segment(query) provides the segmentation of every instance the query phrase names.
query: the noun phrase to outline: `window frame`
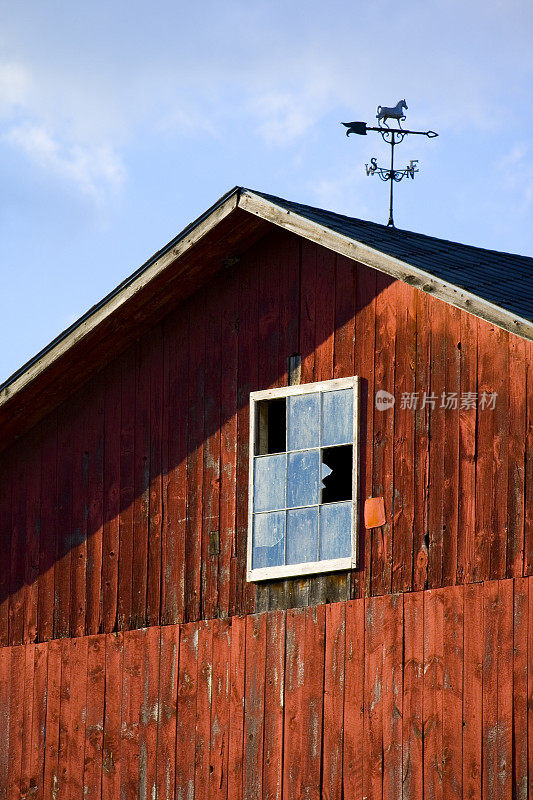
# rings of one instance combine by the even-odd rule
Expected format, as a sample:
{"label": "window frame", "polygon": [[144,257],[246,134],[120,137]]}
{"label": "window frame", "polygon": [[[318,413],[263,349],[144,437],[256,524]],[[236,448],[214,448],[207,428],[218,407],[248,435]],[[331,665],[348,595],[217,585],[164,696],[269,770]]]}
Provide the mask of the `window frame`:
{"label": "window frame", "polygon": [[[359,477],[359,376],[309,383],[252,392],[250,396],[249,445],[248,525],[247,542],[247,582],[258,582],[282,578],[304,576],[356,569],[358,556]],[[353,431],[352,474],[351,554],[349,557],[252,569],[253,522],[254,461],[256,456],[258,420],[258,405],[261,401],[285,398],[294,395],[303,395],[307,393],[332,391],[353,388]],[[329,504],[319,504],[319,508],[323,506]]]}

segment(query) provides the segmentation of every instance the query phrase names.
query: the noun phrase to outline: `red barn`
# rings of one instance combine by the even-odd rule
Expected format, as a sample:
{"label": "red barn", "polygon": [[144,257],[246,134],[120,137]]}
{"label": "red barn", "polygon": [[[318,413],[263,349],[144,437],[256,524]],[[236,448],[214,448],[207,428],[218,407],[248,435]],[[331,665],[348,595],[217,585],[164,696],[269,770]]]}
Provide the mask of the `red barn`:
{"label": "red barn", "polygon": [[239,188],[230,192],[0,387],[0,793],[0,798],[190,800],[328,800],[525,799],[533,795],[533,259],[470,247],[346,217]]}

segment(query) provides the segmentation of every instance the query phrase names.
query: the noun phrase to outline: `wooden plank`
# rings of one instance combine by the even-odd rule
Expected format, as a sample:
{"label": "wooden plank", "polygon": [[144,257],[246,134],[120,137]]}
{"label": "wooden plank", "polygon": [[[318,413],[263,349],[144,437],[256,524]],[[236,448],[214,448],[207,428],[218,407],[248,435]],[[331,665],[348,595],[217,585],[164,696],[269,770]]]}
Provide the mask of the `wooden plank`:
{"label": "wooden plank", "polygon": [[120,796],[122,764],[121,739],[123,704],[124,637],[123,632],[105,635],[105,706],[102,763],[102,800],[114,800]]}
{"label": "wooden plank", "polygon": [[22,644],[24,640],[24,624],[26,612],[25,559],[26,537],[26,501],[27,487],[26,483],[27,463],[27,444],[23,441],[18,444],[12,456],[13,460],[13,475],[11,499],[11,550],[9,560],[10,575],[9,632],[9,643],[15,645]]}
{"label": "wooden plank", "polygon": [[463,630],[464,619],[463,606],[463,588],[455,586],[447,589],[443,592],[444,608],[443,633],[443,709],[442,720],[443,728],[442,735],[443,751],[442,780],[444,798],[463,798],[463,776],[462,772],[463,756],[462,740],[463,726],[463,669],[464,653]]}
{"label": "wooden plank", "polygon": [[416,308],[414,294],[415,290],[404,284],[397,284],[397,311],[398,319],[396,349],[394,424],[394,515],[392,592],[407,591],[412,587],[413,565],[414,495],[415,410],[407,400],[415,394],[416,338]]}
{"label": "wooden plank", "polygon": [[244,745],[244,715],[245,681],[246,635],[246,617],[233,616],[231,620],[230,688],[230,721],[228,755],[228,797],[232,800],[243,800]]}
{"label": "wooden plank", "polygon": [[456,583],[457,567],[459,503],[460,425],[459,421],[461,400],[460,396],[461,376],[461,322],[459,310],[450,305],[446,307],[446,339],[445,384],[444,434],[445,440],[444,454],[443,491],[443,542],[442,565],[442,585],[452,585]]}
{"label": "wooden plank", "polygon": [[62,668],[61,651],[62,643],[58,641],[52,641],[48,646],[47,697],[45,751],[43,798],[56,798],[59,787],[59,762],[60,726],[61,684],[61,674]]}
{"label": "wooden plank", "polygon": [[209,800],[225,800],[227,796],[228,767],[229,723],[230,699],[230,664],[231,630],[229,621],[216,621],[212,623],[213,631],[212,701],[211,707],[210,771],[209,784]]}
{"label": "wooden plank", "polygon": [[7,797],[9,774],[9,747],[10,725],[10,702],[9,702],[11,691],[11,651],[9,647],[3,646],[0,649],[0,797],[3,800]]}
{"label": "wooden plank", "polygon": [[[87,702],[86,709],[84,755],[83,790],[83,797],[89,800],[100,800],[102,793],[102,765],[105,701],[106,673],[106,636],[94,635],[87,638]],[[113,681],[115,677],[111,672],[109,678]]]}
{"label": "wooden plank", "polygon": [[20,796],[24,797],[30,789],[33,721],[33,690],[35,667],[35,645],[31,643],[24,646],[25,652],[22,691],[18,701],[22,707],[21,748],[21,767],[19,787]]}
{"label": "wooden plank", "polygon": [[345,670],[343,768],[343,786],[344,796],[359,800],[363,799],[363,778],[364,770],[363,751],[364,747],[365,665],[365,605],[363,599],[347,602],[345,613],[346,618],[345,647]]}
{"label": "wooden plank", "polygon": [[424,698],[423,702],[424,716],[424,796],[432,800],[444,800],[442,777],[443,751],[442,735],[443,731],[443,618],[443,590],[435,589],[424,592]]}
{"label": "wooden plank", "polygon": [[205,348],[204,409],[203,480],[203,506],[201,560],[201,614],[203,618],[214,618],[218,612],[218,561],[220,546],[220,524],[219,515],[220,499],[221,395],[222,352],[221,347],[221,322],[219,305],[220,287],[216,282],[208,291],[205,298],[204,321],[206,332]]}
{"label": "wooden plank", "polygon": [[[492,509],[491,499],[496,489],[493,483],[494,471],[494,456],[493,445],[495,433],[494,426],[494,413],[488,410],[482,411],[480,406],[478,412],[477,435],[476,488],[476,533],[474,543],[474,550],[476,558],[473,574],[474,581],[485,580],[490,577],[491,536],[493,532]],[[494,329],[478,320],[478,399],[484,392],[490,394],[492,389],[494,374],[492,366],[494,335]]]}
{"label": "wooden plank", "polygon": [[57,531],[54,573],[54,638],[68,637],[70,630],[70,562],[73,462],[72,458],[73,408],[62,407],[59,411],[58,424],[57,481]]}
{"label": "wooden plank", "polygon": [[[24,642],[35,642],[37,637],[37,623],[40,539],[41,523],[41,465],[42,431],[40,424],[29,436],[29,462],[27,475],[26,528],[27,535],[25,561],[26,604],[23,636]],[[10,552],[6,548],[3,552]],[[2,598],[0,593],[0,604]]]}
{"label": "wooden plank", "polygon": [[248,252],[243,260],[239,273],[238,296],[239,335],[238,372],[238,393],[236,485],[236,508],[234,556],[231,566],[230,614],[252,611],[253,604],[246,608],[247,600],[254,599],[255,591],[253,585],[246,586],[246,559],[248,524],[248,499],[249,393],[258,388],[258,300],[259,272],[257,268],[257,249]]}
{"label": "wooden plank", "polygon": [[513,580],[502,580],[498,585],[499,616],[498,623],[498,647],[497,651],[498,661],[497,750],[497,774],[496,797],[500,800],[512,800],[513,794],[512,778],[513,774],[513,657],[514,653],[513,630]]}
{"label": "wooden plank", "polygon": [[[507,528],[508,476],[509,406],[509,333],[496,327],[492,344],[492,363],[493,374],[487,397],[480,396],[480,415],[493,414],[493,422],[494,438],[492,444],[493,464],[492,492],[488,499],[492,504],[492,526],[490,542],[490,578],[506,578],[507,546],[508,535]],[[494,410],[491,410],[489,394],[496,393]],[[488,403],[484,409],[484,400]]]}
{"label": "wooden plank", "polygon": [[218,607],[220,615],[224,617],[229,614],[230,602],[231,561],[235,543],[237,430],[238,340],[238,295],[232,285],[231,291],[227,290],[222,294],[221,309],[222,326],[221,331],[221,351],[224,355],[224,367],[221,373],[221,401],[220,484],[220,551],[218,559]]}
{"label": "wooden plank", "polygon": [[31,731],[31,751],[29,761],[29,772],[28,791],[29,795],[36,800],[41,800],[45,797],[43,781],[44,777],[45,745],[47,700],[48,643],[36,644],[35,651],[33,686],[33,705]]}
{"label": "wooden plank", "polygon": [[[84,759],[85,740],[87,677],[88,636],[69,640],[69,684],[65,688],[65,692],[62,696],[62,714],[63,718],[63,705],[68,691],[68,717],[65,718],[67,735],[67,753],[66,764],[63,781],[60,780],[60,794],[67,798],[74,797],[83,797]],[[63,738],[63,727],[60,734]],[[63,749],[61,744],[60,753]]]}
{"label": "wooden plank", "polygon": [[175,625],[161,626],[160,653],[159,704],[157,746],[157,788],[156,797],[160,800],[174,800],[175,794],[176,750],[176,730],[177,686],[179,658],[180,627]]}
{"label": "wooden plank", "polygon": [[[375,345],[375,307],[377,290],[376,286],[377,272],[358,264],[356,278],[356,320],[354,366],[354,372],[361,377],[360,386],[360,410],[361,414],[360,433],[360,495],[363,500],[372,496],[373,486],[373,428],[375,388],[374,383],[375,376],[374,367]],[[360,553],[357,577],[352,576],[352,592],[354,597],[370,593],[371,573],[372,539],[380,535],[378,531],[366,531],[361,522],[360,541]],[[361,513],[359,519],[364,520]]]}
{"label": "wooden plank", "polygon": [[135,365],[135,350],[131,349],[125,356],[122,365],[121,398],[120,468],[120,499],[118,583],[117,616],[117,626],[119,630],[124,630],[131,626],[132,604],[133,539],[134,532],[135,464],[134,452],[135,434],[135,414],[136,392]]}
{"label": "wooden plank", "polygon": [[275,611],[267,614],[266,647],[266,660],[263,745],[262,786],[264,800],[281,800],[282,794],[283,766],[284,691],[285,685],[285,611]]}
{"label": "wooden plank", "polygon": [[482,708],[483,686],[484,617],[483,588],[482,584],[464,584],[464,664],[463,687],[463,797],[467,800],[476,800],[482,796],[482,751],[483,731]]}
{"label": "wooden plank", "polygon": [[528,775],[529,771],[528,762],[528,612],[529,592],[528,579],[520,578],[514,581],[513,638],[513,718],[512,728],[513,754],[512,760],[513,768],[512,782],[516,800],[528,800]]}
{"label": "wooden plank", "polygon": [[423,698],[424,640],[424,594],[419,592],[404,595],[404,626],[403,684],[402,783],[402,800],[413,800],[423,795]]}
{"label": "wooden plank", "polygon": [[71,687],[73,679],[73,668],[71,662],[71,645],[74,640],[70,639],[60,641],[61,664],[60,708],[59,717],[59,739],[58,762],[56,794],[58,798],[67,798],[69,794],[69,757],[71,730],[72,702]]}
{"label": "wooden plank", "polygon": [[423,402],[423,394],[430,392],[431,336],[431,324],[430,299],[424,292],[416,292],[416,319],[417,331],[415,377],[415,387],[417,399],[417,406],[415,412],[414,494],[413,573],[413,589],[423,589],[427,587],[428,569],[428,548],[429,544],[428,521],[428,506],[429,446],[429,406]]}
{"label": "wooden plank", "polygon": [[242,265],[238,290],[239,318],[239,338],[237,403],[239,410],[237,418],[237,486],[235,520],[235,558],[232,565],[232,581],[235,600],[230,602],[230,613],[251,613],[255,604],[255,586],[246,582],[246,552],[248,537],[248,446],[250,415],[250,393],[259,387],[258,361],[260,348],[258,319],[259,309],[259,275],[258,264],[264,243],[247,253]]}
{"label": "wooden plank", "polygon": [[343,795],[344,710],[346,637],[346,606],[343,602],[326,605],[325,614],[326,628],[325,651],[323,731],[322,754],[322,796],[328,800],[341,799]]}
{"label": "wooden plank", "polygon": [[142,679],[143,665],[143,641],[146,633],[141,630],[134,630],[124,632],[123,680],[122,689],[122,722],[120,732],[120,797],[133,798],[138,796],[141,783],[141,775],[143,764],[141,756],[140,728],[141,720],[141,709],[143,701],[143,683]]}
{"label": "wooden plank", "polygon": [[86,401],[89,407],[88,449],[89,457],[89,467],[88,480],[89,494],[87,529],[88,529],[86,585],[87,589],[86,614],[86,635],[97,634],[101,628],[101,590],[102,568],[103,518],[103,487],[104,443],[104,405],[103,374],[99,373],[92,384],[89,397]]}
{"label": "wooden plank", "polygon": [[[372,544],[371,589],[372,594],[383,594],[391,591],[392,579],[392,553],[394,504],[393,499],[393,472],[394,408],[390,407],[385,410],[374,409],[373,450],[373,496],[383,496],[385,501],[386,521],[385,525],[373,531]],[[380,273],[377,278],[375,368],[375,392],[382,390],[394,395],[395,364],[395,342],[397,329],[396,306],[397,286],[386,276]]]}
{"label": "wooden plank", "polygon": [[498,639],[500,611],[497,580],[484,583],[484,643],[483,666],[483,698],[482,702],[483,724],[483,764],[482,768],[483,798],[490,800],[496,800],[498,793],[497,789],[498,777],[498,651],[499,643]]}
{"label": "wooden plank", "polygon": [[[433,302],[431,310],[431,340],[430,383],[427,390],[428,414],[428,421],[430,436],[429,446],[428,501],[428,529],[429,535],[428,558],[428,587],[437,587],[442,586],[442,570],[444,539],[443,520],[444,485],[444,456],[446,445],[445,410],[441,406],[441,397],[446,391],[446,369],[448,342],[446,334],[446,306],[441,302]],[[422,404],[424,401],[424,392],[422,393]]]}
{"label": "wooden plank", "polygon": [[528,673],[527,706],[528,712],[527,716],[528,734],[528,779],[530,783],[533,775],[531,766],[533,763],[533,738],[530,733],[533,729],[533,668],[531,656],[533,652],[533,577],[528,578]]}
{"label": "wooden plank", "polygon": [[197,693],[198,624],[194,623],[188,623],[181,626],[177,696],[177,727],[176,750],[176,774],[175,793],[177,798],[194,798],[195,760],[193,756],[195,741]]}
{"label": "wooden plank", "polygon": [[140,648],[141,652],[141,703],[139,711],[139,732],[138,775],[137,790],[140,798],[153,798],[157,796],[158,727],[159,712],[159,674],[160,652],[160,627],[149,627],[141,632]]}
{"label": "wooden plank", "polygon": [[213,631],[211,622],[202,620],[198,626],[197,686],[196,691],[196,733],[194,753],[194,772],[195,800],[208,800],[209,793],[210,765],[211,715],[213,640]]}
{"label": "wooden plank", "polygon": [[185,604],[185,619],[192,621],[199,619],[200,614],[201,590],[201,541],[202,517],[203,457],[204,412],[205,350],[205,330],[200,321],[202,314],[202,305],[199,299],[189,305],[189,347],[188,414],[189,423],[188,430],[187,493],[188,500],[187,511],[185,558],[187,580]]}
{"label": "wooden plank", "polygon": [[462,399],[477,393],[477,319],[470,314],[461,312],[461,365],[460,392],[461,402],[459,416],[459,495],[461,499],[458,511],[458,554],[457,579],[459,583],[472,581],[477,557],[476,546],[476,447],[477,403],[473,408],[464,403]]}
{"label": "wooden plank", "polygon": [[384,598],[383,659],[383,796],[396,800],[402,800],[402,732],[403,696],[403,595],[394,594]]}
{"label": "wooden plank", "polygon": [[509,443],[508,480],[507,519],[508,540],[506,576],[521,577],[523,573],[524,561],[524,516],[526,413],[527,365],[526,356],[527,344],[522,338],[510,335],[509,340]]}
{"label": "wooden plank", "polygon": [[526,396],[526,437],[525,450],[526,454],[525,463],[525,514],[524,575],[533,575],[533,569],[533,344],[528,341]]}
{"label": "wooden plank", "polygon": [[163,449],[163,456],[167,456],[167,463],[163,467],[163,494],[165,509],[162,537],[162,604],[161,617],[163,625],[181,623],[184,618],[185,584],[185,559],[187,480],[187,395],[182,384],[187,382],[188,372],[187,324],[177,313],[164,322],[165,355],[164,359],[165,379],[163,440],[167,442],[167,450]]}
{"label": "wooden plank", "polygon": [[[281,322],[280,318],[283,301],[283,255],[280,250],[283,246],[283,233],[276,231],[267,237],[258,258],[257,268],[259,276],[258,305],[258,340],[260,344],[257,353],[257,370],[260,377],[260,388],[269,389],[284,385],[280,381],[287,376],[287,368],[281,363],[280,352]],[[276,607],[279,602],[283,603],[285,592],[289,585],[287,581],[254,584],[255,601],[254,610],[260,612]]]}
{"label": "wooden plank", "polygon": [[160,624],[162,548],[163,502],[162,460],[163,390],[164,359],[162,331],[161,326],[157,326],[150,336],[150,411],[149,498],[148,551],[146,617],[148,626],[154,626]]}
{"label": "wooden plank", "polygon": [[283,768],[283,797],[288,799],[305,795],[310,798],[318,798],[320,794],[320,772],[322,731],[325,628],[325,609],[323,605],[318,607],[287,611],[286,653],[286,679]]}
{"label": "wooden plank", "polygon": [[7,793],[7,800],[19,798],[21,791],[21,780],[24,734],[24,728],[25,660],[26,650],[23,645],[10,647],[11,662],[10,667],[11,671],[10,682],[9,709],[9,750],[8,761],[9,767]]}
{"label": "wooden plank", "polygon": [[134,443],[134,493],[133,530],[132,614],[131,627],[138,628],[147,624],[147,594],[149,515],[150,465],[151,442],[150,437],[150,372],[152,353],[149,340],[144,339],[139,341],[136,350],[136,389]]}
{"label": "wooden plank", "polygon": [[72,482],[72,505],[70,557],[70,636],[75,637],[84,635],[86,627],[86,583],[88,519],[87,513],[89,498],[89,462],[87,446],[87,430],[90,424],[89,408],[81,403],[73,423],[72,440],[73,447],[72,462],[73,471]]}
{"label": "wooden plank", "polygon": [[[9,459],[9,451],[0,455],[0,480],[2,488],[0,495],[0,542],[3,552],[11,553],[11,542],[12,524],[10,511],[12,492],[12,471]],[[10,587],[10,573],[8,569],[0,570],[0,647],[5,647],[9,642],[9,609]]]}
{"label": "wooden plank", "polygon": [[363,797],[372,800],[381,800],[383,785],[383,652],[384,598],[371,598],[365,599],[365,630],[364,634],[365,666],[364,684],[365,688],[363,759]]}
{"label": "wooden plank", "polygon": [[104,633],[112,632],[117,624],[118,584],[120,535],[121,443],[121,408],[123,359],[114,362],[111,369],[107,369],[105,377],[104,423],[105,458],[103,476],[104,483],[103,492],[103,521],[102,594],[102,629]]}
{"label": "wooden plank", "polygon": [[266,626],[267,614],[251,615],[246,618],[246,665],[244,739],[244,799],[249,800],[262,796],[262,780],[265,684]]}

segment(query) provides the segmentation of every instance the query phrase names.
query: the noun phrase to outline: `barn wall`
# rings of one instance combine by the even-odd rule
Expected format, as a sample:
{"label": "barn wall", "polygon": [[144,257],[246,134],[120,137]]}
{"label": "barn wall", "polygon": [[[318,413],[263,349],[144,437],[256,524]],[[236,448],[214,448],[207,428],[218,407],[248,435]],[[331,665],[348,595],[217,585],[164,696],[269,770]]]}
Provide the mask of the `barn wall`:
{"label": "barn wall", "polygon": [[[532,345],[391,278],[282,231],[273,231],[203,290],[170,315],[0,457],[0,549],[5,567],[0,572],[0,644],[11,644],[206,619],[244,613],[533,574],[533,402]],[[388,524],[371,532],[360,529],[360,567],[351,574],[288,580],[258,588],[245,582],[248,469],[248,392],[287,384],[287,356],[302,353],[302,383],[357,374],[362,377],[361,495],[384,495]],[[446,410],[439,407],[441,393],[498,392],[495,409]],[[401,408],[401,393],[428,391],[437,398],[435,408]],[[378,412],[372,399],[378,388],[389,390],[398,399],[393,409]]]}
{"label": "barn wall", "polygon": [[369,598],[308,608],[166,626],[0,649],[0,797],[69,798],[139,798],[233,800],[312,798],[316,800],[415,798],[529,798],[533,701],[533,660],[527,656],[533,638],[533,579],[516,579]]}

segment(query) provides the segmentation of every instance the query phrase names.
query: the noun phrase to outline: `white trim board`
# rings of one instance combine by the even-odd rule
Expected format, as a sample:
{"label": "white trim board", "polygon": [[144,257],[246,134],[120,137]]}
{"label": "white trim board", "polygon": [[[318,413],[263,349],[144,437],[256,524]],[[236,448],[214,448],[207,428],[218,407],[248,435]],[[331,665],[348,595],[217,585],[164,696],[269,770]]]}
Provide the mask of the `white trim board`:
{"label": "white trim board", "polygon": [[243,190],[239,199],[239,207],[276,225],[358,262],[387,274],[499,327],[522,337],[533,341],[533,322],[513,314],[490,302],[416,267],[301,216],[295,211],[286,209],[247,190]]}

